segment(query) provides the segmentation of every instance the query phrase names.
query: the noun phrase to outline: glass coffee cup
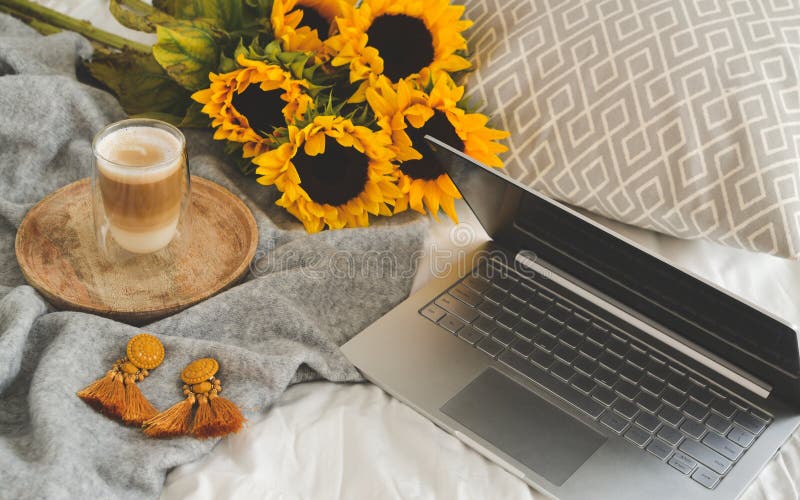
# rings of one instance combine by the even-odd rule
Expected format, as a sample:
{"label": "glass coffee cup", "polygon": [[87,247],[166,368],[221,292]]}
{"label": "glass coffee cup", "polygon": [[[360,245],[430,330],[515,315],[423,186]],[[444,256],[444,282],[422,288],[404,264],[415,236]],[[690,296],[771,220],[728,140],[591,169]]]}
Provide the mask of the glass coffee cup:
{"label": "glass coffee cup", "polygon": [[168,123],[151,119],[127,119],[108,125],[96,135],[93,142],[94,164],[92,184],[93,211],[95,232],[100,251],[108,260],[115,261],[143,255],[152,255],[171,257],[186,243],[190,226],[189,203],[191,190],[185,138],[181,131]]}

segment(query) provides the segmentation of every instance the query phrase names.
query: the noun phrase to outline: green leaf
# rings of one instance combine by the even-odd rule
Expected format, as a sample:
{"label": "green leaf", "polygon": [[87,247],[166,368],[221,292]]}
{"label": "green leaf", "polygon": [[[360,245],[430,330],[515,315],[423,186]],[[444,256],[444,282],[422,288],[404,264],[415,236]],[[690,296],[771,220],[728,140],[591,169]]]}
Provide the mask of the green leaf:
{"label": "green leaf", "polygon": [[162,113],[183,116],[190,100],[189,93],[173,81],[170,77],[151,55],[129,50],[118,53],[109,53],[97,52],[87,66],[92,76],[108,87],[116,95],[126,112],[131,115],[150,112]]}
{"label": "green leaf", "polygon": [[146,113],[141,113],[129,115],[129,118],[145,118],[159,120],[163,121],[175,126],[180,126],[182,119],[180,116],[175,115],[167,113],[153,112],[144,112]]}
{"label": "green leaf", "polygon": [[146,32],[154,32],[157,24],[162,24],[176,21],[173,17],[168,14],[158,10],[138,0],[110,0],[109,8],[113,16],[123,25],[129,28]]}
{"label": "green leaf", "polygon": [[153,47],[153,55],[158,62],[177,83],[189,90],[197,90],[207,87],[209,83],[208,74],[216,70],[219,57],[219,50],[211,32],[203,27],[184,21],[157,26],[157,42]]}
{"label": "green leaf", "polygon": [[[178,19],[183,20],[205,19],[216,27],[229,31],[241,29],[243,25],[243,0],[153,0],[153,6],[162,11]],[[259,8],[258,13],[263,9]],[[251,10],[248,14],[253,14]]]}
{"label": "green leaf", "polygon": [[196,128],[206,128],[210,127],[211,119],[201,111],[204,105],[193,101],[189,106],[184,116],[181,120],[179,124],[180,127]]}

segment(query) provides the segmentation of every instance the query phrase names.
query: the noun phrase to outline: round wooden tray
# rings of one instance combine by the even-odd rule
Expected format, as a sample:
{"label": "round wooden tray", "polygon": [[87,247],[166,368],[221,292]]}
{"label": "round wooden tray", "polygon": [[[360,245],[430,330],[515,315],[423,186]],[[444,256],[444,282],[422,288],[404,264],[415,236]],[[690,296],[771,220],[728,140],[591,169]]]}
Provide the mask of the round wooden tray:
{"label": "round wooden tray", "polygon": [[139,325],[165,317],[206,299],[232,286],[247,273],[258,243],[258,231],[252,214],[242,201],[224,188],[208,180],[193,176],[191,202],[192,229],[188,249],[173,263],[166,266],[154,256],[138,256],[120,264],[109,264],[98,252],[91,213],[91,179],[84,179],[65,186],[46,197],[29,211],[19,227],[16,238],[16,256],[26,280],[57,308],[88,312]]}

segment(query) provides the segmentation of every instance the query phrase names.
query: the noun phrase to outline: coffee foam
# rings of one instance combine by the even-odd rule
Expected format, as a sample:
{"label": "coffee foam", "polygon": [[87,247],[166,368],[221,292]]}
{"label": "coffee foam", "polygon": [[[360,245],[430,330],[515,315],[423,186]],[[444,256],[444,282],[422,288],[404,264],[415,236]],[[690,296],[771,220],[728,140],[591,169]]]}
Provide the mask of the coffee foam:
{"label": "coffee foam", "polygon": [[[97,165],[102,174],[114,180],[128,184],[151,183],[164,179],[183,166],[182,142],[168,131],[154,127],[142,127],[132,126],[116,130],[103,137],[95,147],[98,154]],[[125,164],[121,159],[121,151],[139,150],[144,153],[148,150],[157,152],[157,159],[150,165]]]}

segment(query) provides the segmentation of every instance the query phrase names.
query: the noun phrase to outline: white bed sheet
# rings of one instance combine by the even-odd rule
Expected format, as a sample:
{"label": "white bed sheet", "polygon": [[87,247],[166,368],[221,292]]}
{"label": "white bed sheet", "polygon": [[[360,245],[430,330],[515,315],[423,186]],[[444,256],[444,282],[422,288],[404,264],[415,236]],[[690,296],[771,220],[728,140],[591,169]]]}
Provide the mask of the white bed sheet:
{"label": "white bed sheet", "polygon": [[[251,422],[242,433],[221,440],[211,454],[198,461],[175,469],[168,475],[162,497],[167,500],[186,498],[201,499],[231,498],[236,499],[480,499],[493,498],[526,499],[543,497],[409,408],[370,384],[342,385],[320,382],[291,387],[265,417]],[[728,248],[707,242],[681,240],[595,217],[599,221],[650,250],[796,324],[800,324],[796,298],[800,296],[800,263]],[[800,435],[795,435],[769,464],[747,491],[745,499],[800,499]],[[143,42],[153,41],[151,36],[122,28],[109,14],[105,0],[37,0],[43,4],[73,16],[90,20],[97,26]],[[421,287],[431,276],[429,262],[431,253],[464,250],[451,240],[452,224],[433,225],[414,289]],[[463,204],[459,206],[463,227],[474,236],[473,245],[486,237]]]}

